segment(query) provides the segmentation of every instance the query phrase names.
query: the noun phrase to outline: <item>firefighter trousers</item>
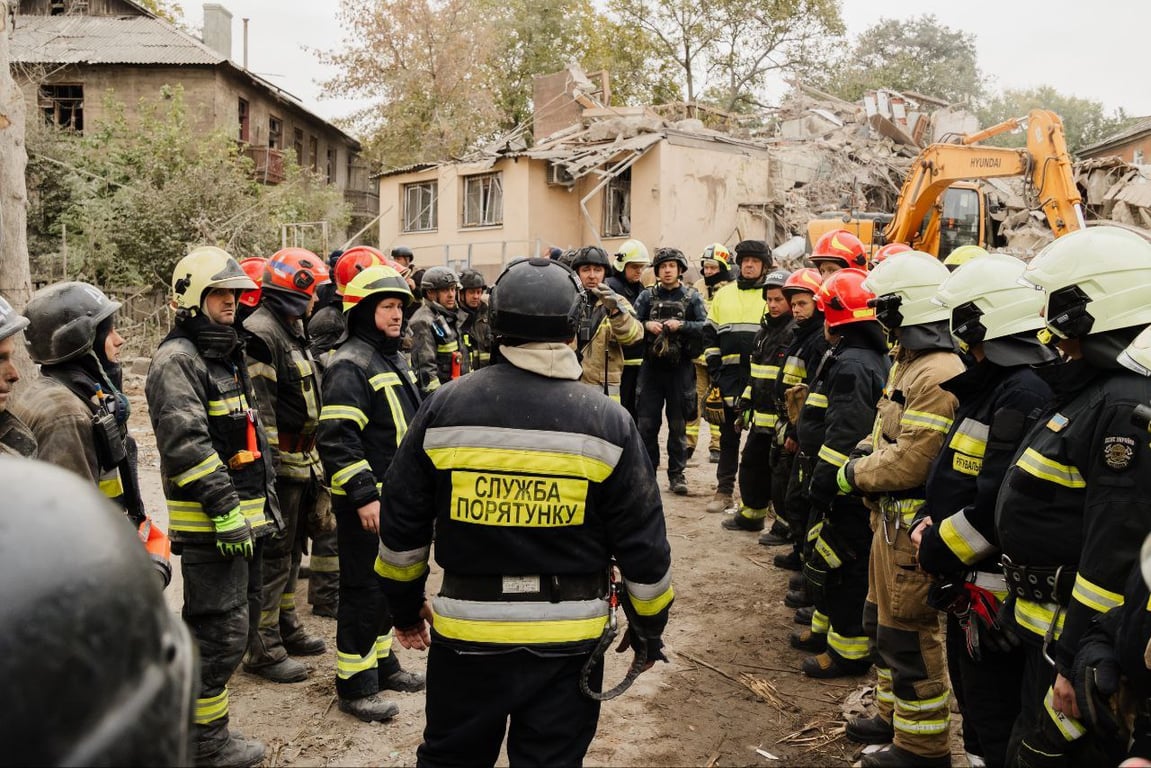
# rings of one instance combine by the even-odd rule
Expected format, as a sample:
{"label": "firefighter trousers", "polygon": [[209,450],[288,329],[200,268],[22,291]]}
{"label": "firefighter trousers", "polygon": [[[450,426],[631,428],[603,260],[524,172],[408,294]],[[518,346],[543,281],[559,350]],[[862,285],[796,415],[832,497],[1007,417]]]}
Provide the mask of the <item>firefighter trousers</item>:
{"label": "firefighter trousers", "polygon": [[640,369],[637,393],[638,428],[653,468],[659,468],[660,462],[658,438],[662,420],[661,410],[666,413],[668,425],[667,451],[668,455],[667,476],[675,477],[683,474],[686,466],[686,420],[698,410],[695,398],[694,364],[689,361],[671,364],[646,359]]}
{"label": "firefighter trousers", "polygon": [[339,577],[338,537],[331,509],[331,496],[327,488],[320,485],[314,508],[314,513],[309,519],[307,534],[311,539],[309,566],[310,572],[307,602],[315,608],[335,610],[338,603]]}
{"label": "firefighter trousers", "polygon": [[1020,689],[1022,684],[1026,652],[1019,646],[1004,654],[988,648],[982,648],[980,661],[973,659],[967,650],[965,633],[956,616],[947,614],[947,660],[952,689],[956,697],[963,720],[964,752],[981,756],[989,768],[1001,768],[1006,765],[1006,754],[1012,727],[1020,711]]}
{"label": "firefighter trousers", "polygon": [[863,626],[863,608],[868,589],[868,557],[872,536],[866,510],[852,503],[850,509],[834,509],[828,514],[825,525],[833,528],[836,544],[842,551],[837,553],[843,561],[843,565],[828,572],[827,585],[820,595],[816,590],[815,610],[827,618],[828,653],[845,667],[869,668],[871,650]]}
{"label": "firefighter trousers", "polygon": [[620,403],[638,424],[637,401],[637,389],[640,366],[637,362],[625,362],[621,375],[620,394]]}
{"label": "firefighter trousers", "polygon": [[801,454],[791,456],[790,466],[782,509],[784,518],[788,524],[794,551],[803,553],[809,526],[809,518],[811,510],[811,503],[806,490],[813,460]]}
{"label": "firefighter trousers", "polygon": [[788,525],[789,532],[791,523],[785,513],[789,482],[792,472],[793,454],[789,453],[777,442],[780,436],[777,432],[773,437],[771,457],[771,507],[774,515]]}
{"label": "firefighter trousers", "polygon": [[735,428],[735,421],[738,415],[737,409],[724,405],[724,422],[720,427],[720,455],[716,471],[716,494],[732,495],[734,490],[739,462],[740,434]]}
{"label": "firefighter trousers", "polygon": [[720,431],[719,427],[708,422],[700,416],[700,411],[706,398],[710,385],[709,375],[705,364],[695,362],[697,416],[693,419],[688,421],[686,425],[686,436],[688,457],[693,454],[698,443],[700,433],[704,431],[709,437],[709,451],[720,451]]}
{"label": "firefighter trousers", "polygon": [[899,747],[921,757],[941,757],[949,754],[949,698],[939,614],[925,602],[933,578],[918,567],[914,547],[904,526],[885,522],[879,513],[870,515],[875,530],[870,555],[868,600],[876,605],[877,619],[875,644],[882,662],[882,670],[877,689],[882,690],[889,673],[894,743]]}
{"label": "firefighter trousers", "polygon": [[380,544],[378,535],[364,530],[354,508],[336,507],[340,573],[336,639],[337,651],[337,670],[336,689],[339,696],[345,699],[359,699],[378,692],[384,679],[399,669],[399,663],[392,651],[393,636],[391,615],[374,567]]}
{"label": "firefighter trousers", "polygon": [[770,464],[775,436],[774,431],[753,430],[749,432],[745,441],[738,471],[738,481],[742,505],[752,514],[740,513],[753,519],[761,519],[766,517],[773,493],[774,468]]}
{"label": "firefighter trousers", "polygon": [[[508,763],[513,766],[580,766],[597,729],[600,703],[580,694],[578,680],[587,655],[563,656],[539,656],[524,648],[497,654],[464,654],[441,642],[433,642],[428,654],[424,741],[417,751],[417,765],[425,767],[492,766],[497,761],[506,731]],[[603,665],[596,665],[588,681],[593,690],[601,689]]]}
{"label": "firefighter trousers", "polygon": [[182,544],[179,552],[183,585],[183,602],[182,617],[196,641],[199,649],[200,685],[194,713],[196,752],[198,758],[210,757],[228,744],[229,703],[227,683],[239,665],[250,640],[256,634],[261,600],[261,565],[263,538],[255,540],[253,560],[221,556],[214,543]]}

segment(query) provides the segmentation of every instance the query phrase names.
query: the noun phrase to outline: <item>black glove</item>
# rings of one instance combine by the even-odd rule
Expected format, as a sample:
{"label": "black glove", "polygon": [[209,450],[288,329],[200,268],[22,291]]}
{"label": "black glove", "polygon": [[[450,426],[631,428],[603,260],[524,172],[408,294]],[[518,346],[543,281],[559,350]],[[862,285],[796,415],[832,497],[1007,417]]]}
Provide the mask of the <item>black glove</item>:
{"label": "black glove", "polygon": [[1112,697],[1119,691],[1121,671],[1114,647],[1106,633],[1093,631],[1094,627],[1084,635],[1074,661],[1073,683],[1077,703],[1082,719],[1103,746],[1110,753],[1119,755],[1117,761],[1122,759],[1130,734],[1122,719],[1118,717],[1112,703]]}

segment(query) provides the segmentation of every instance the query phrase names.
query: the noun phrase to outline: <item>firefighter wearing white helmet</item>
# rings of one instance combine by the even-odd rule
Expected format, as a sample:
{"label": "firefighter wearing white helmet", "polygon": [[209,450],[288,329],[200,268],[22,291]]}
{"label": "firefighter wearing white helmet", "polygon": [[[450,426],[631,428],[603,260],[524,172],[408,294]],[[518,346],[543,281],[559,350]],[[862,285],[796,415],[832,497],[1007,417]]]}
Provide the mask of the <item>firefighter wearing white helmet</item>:
{"label": "firefighter wearing white helmet", "polygon": [[[694,287],[704,300],[705,309],[710,308],[710,302],[717,292],[731,281],[731,265],[734,258],[727,247],[720,243],[712,243],[704,248],[700,258],[700,269],[702,277],[694,283]],[[687,424],[687,453],[689,457],[694,453],[698,442],[701,427],[706,430],[710,437],[709,446],[709,461],[714,464],[720,461],[720,425],[710,423],[698,416]],[[696,370],[696,394],[701,409],[710,387],[710,380],[705,356],[701,355],[695,360]]]}
{"label": "firefighter wearing white helmet", "polygon": [[20,333],[29,325],[27,319],[18,314],[4,298],[0,296],[0,455],[7,454],[35,458],[37,447],[35,437],[25,424],[8,410],[8,402],[15,384],[19,381],[20,375],[15,365],[14,358]]}
{"label": "firefighter wearing white helmet", "polygon": [[265,746],[230,729],[228,680],[241,661],[249,636],[259,623],[261,539],[281,527],[267,437],[257,417],[242,343],[233,325],[240,292],[256,287],[233,257],[219,247],[197,247],[177,263],[172,276],[172,306],[176,311],[174,327],[156,351],[146,379],[145,392],[158,449],[174,550],[180,555],[184,589],[183,615],[200,646],[200,684],[194,712],[196,765],[247,766],[262,762]]}
{"label": "firefighter wearing white helmet", "polygon": [[1097,751],[1099,737],[1082,720],[1074,690],[1085,683],[1074,662],[1084,635],[1094,619],[1122,604],[1125,579],[1137,560],[1142,536],[1151,526],[1151,450],[1145,429],[1131,422],[1136,407],[1151,401],[1151,379],[1123,368],[1116,359],[1151,321],[1147,287],[1151,282],[1151,243],[1118,227],[1097,227],[1071,233],[1046,246],[1024,270],[1021,280],[1046,296],[1042,314],[1062,356],[1062,364],[1037,369],[1055,392],[1054,402],[1023,440],[1023,450],[1008,471],[996,505],[997,532],[1011,595],[1006,609],[1027,649],[1021,713],[1011,739],[1021,762],[1071,765],[1107,762]]}
{"label": "firefighter wearing white helmet", "polygon": [[950,272],[930,254],[911,251],[893,255],[870,272],[863,286],[875,293],[876,318],[895,343],[893,366],[880,400],[868,454],[857,458],[843,457],[837,480],[843,493],[863,493],[875,499],[879,517],[871,545],[869,591],[865,607],[865,626],[874,636],[879,655],[878,718],[851,721],[858,736],[885,731],[892,736],[892,747],[863,756],[865,766],[950,765],[948,691],[937,612],[926,603],[933,578],[917,566],[908,528],[925,503],[925,485],[931,465],[940,452],[953,425],[957,401],[942,385],[966,369],[949,331],[950,311],[932,300]]}
{"label": "firefighter wearing white helmet", "polygon": [[1004,765],[1010,733],[1019,711],[1019,693],[1024,667],[1024,652],[995,620],[1007,592],[995,531],[995,503],[999,489],[1034,416],[1049,404],[1053,392],[1032,367],[1052,361],[1056,355],[1039,341],[1035,333],[1043,327],[1043,294],[1018,282],[1025,266],[1018,258],[993,252],[963,264],[941,285],[934,301],[951,312],[951,332],[967,349],[976,362],[965,372],[941,385],[959,400],[953,425],[927,480],[926,502],[912,525],[911,540],[917,545],[919,566],[936,577],[931,603],[946,613],[949,676],[961,708],[965,751],[991,765]]}
{"label": "firefighter wearing white helmet", "polygon": [[[612,264],[614,273],[604,281],[615,293],[621,295],[633,308],[644,287],[640,279],[645,271],[652,263],[647,247],[640,240],[630,239],[621,244],[615,253]],[[636,405],[636,392],[640,367],[644,359],[645,343],[642,338],[635,343],[624,347],[624,365],[620,385],[620,402],[633,418],[637,418]]]}

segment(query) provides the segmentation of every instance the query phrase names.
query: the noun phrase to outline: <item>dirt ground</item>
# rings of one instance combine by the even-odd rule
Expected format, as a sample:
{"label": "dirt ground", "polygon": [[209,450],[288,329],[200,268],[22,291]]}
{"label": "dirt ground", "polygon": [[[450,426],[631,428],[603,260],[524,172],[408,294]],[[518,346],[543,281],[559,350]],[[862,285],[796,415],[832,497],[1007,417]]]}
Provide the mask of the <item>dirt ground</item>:
{"label": "dirt ground", "polygon": [[[706,446],[700,446],[686,473],[691,495],[680,497],[664,492],[666,520],[673,551],[673,579],[677,596],[665,638],[670,661],[641,676],[627,693],[603,706],[598,733],[585,762],[592,766],[694,766],[849,765],[859,750],[842,736],[841,702],[870,679],[860,678],[823,682],[810,680],[798,672],[802,654],[788,647],[788,634],[798,628],[782,601],[789,574],[770,565],[775,550],[758,545],[756,534],[721,530],[721,516],[703,511],[714,490],[714,465],[708,463]],[[297,599],[305,625],[328,641],[328,653],[302,659],[312,672],[308,682],[280,686],[238,670],[231,680],[232,725],[268,744],[267,766],[388,766],[413,764],[423,728],[423,694],[394,694],[402,710],[391,723],[365,724],[338,711],[335,705],[335,621],[313,616],[306,603],[306,583],[301,583]],[[132,430],[140,445],[141,484],[150,511],[166,524],[157,456],[142,394],[142,377],[130,376],[125,387],[133,401]],[[608,685],[622,678],[631,654],[609,654]],[[425,654],[400,650],[406,668],[423,670]],[[182,599],[177,567],[176,580],[165,593],[172,609],[178,611]],[[440,572],[433,562],[429,593],[434,593]],[[757,748],[779,759],[764,757]]]}

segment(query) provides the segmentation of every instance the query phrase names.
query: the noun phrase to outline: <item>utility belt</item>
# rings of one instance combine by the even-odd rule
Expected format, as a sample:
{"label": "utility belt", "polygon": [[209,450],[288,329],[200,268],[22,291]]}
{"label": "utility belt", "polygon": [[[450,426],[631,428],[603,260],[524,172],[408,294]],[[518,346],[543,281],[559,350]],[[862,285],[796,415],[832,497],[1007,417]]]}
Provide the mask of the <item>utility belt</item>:
{"label": "utility belt", "polygon": [[1057,605],[1065,605],[1070,601],[1077,573],[1077,568],[1066,566],[1049,566],[1017,565],[1012,562],[1007,555],[1003,555],[1001,561],[1009,591],[1019,599],[1040,603],[1053,603]]}
{"label": "utility belt", "polygon": [[316,444],[316,433],[305,434],[281,433],[278,437],[279,449],[284,452],[289,453],[307,453],[312,451]]}
{"label": "utility belt", "polygon": [[965,581],[971,583],[977,587],[990,591],[1000,596],[1004,593],[1008,591],[1005,574],[1001,572],[995,572],[981,571],[977,570],[968,573]]}
{"label": "utility belt", "polygon": [[486,602],[500,601],[511,602],[549,602],[554,603],[605,598],[610,587],[606,570],[592,574],[566,575],[545,574],[525,575],[456,575],[445,573],[440,591],[440,596],[462,600]]}

